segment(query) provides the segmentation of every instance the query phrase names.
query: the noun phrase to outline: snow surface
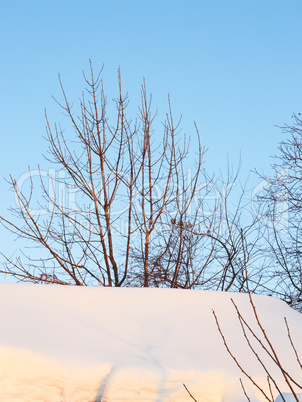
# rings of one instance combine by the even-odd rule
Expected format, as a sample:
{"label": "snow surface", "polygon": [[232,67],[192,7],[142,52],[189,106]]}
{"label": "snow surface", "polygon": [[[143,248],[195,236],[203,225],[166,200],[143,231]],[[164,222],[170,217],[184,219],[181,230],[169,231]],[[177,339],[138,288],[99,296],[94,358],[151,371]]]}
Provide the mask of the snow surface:
{"label": "snow surface", "polygon": [[[264,389],[268,389],[265,373],[244,339],[231,298],[235,301],[242,314],[259,334],[248,295],[220,292],[166,289],[116,288],[60,286],[0,283],[0,314],[1,320],[0,343],[0,401],[71,401],[154,401],[158,402],[179,401],[193,401],[183,386],[184,382],[198,402],[242,402],[247,400],[242,391],[239,381],[241,377],[251,401],[264,401],[264,397],[245,378],[227,352],[217,329],[212,311],[214,309],[231,350],[245,369]],[[282,362],[301,384],[302,374],[288,339],[284,319],[286,315],[297,350],[302,358],[302,315],[275,298],[262,296],[253,296],[259,316]],[[293,400],[276,367],[264,355],[264,351],[257,346],[258,352],[278,381],[287,401]],[[275,392],[276,401],[281,401],[280,396]]]}

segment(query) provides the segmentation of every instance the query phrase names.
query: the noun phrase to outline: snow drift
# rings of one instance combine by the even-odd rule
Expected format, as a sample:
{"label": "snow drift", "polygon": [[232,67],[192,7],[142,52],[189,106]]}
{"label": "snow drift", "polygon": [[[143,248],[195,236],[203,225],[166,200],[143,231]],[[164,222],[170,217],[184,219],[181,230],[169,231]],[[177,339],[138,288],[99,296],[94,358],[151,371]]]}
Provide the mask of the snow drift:
{"label": "snow drift", "polygon": [[[199,402],[237,402],[246,401],[239,382],[241,377],[252,402],[265,400],[260,392],[251,386],[227,352],[217,329],[212,310],[216,312],[222,329],[232,351],[248,372],[262,386],[267,389],[266,374],[246,343],[231,298],[254,329],[259,333],[253,314],[248,295],[220,292],[162,289],[118,288],[93,288],[2,283],[0,287],[0,314],[1,320],[0,343],[0,401],[105,401],[193,401],[184,387],[183,382]],[[259,317],[279,356],[286,369],[302,383],[302,374],[288,339],[284,319],[286,315],[297,351],[302,358],[302,316],[277,299],[263,296],[253,296]],[[278,381],[284,393],[289,392],[278,370],[257,345],[258,351]],[[274,397],[279,401],[280,397],[275,393]]]}

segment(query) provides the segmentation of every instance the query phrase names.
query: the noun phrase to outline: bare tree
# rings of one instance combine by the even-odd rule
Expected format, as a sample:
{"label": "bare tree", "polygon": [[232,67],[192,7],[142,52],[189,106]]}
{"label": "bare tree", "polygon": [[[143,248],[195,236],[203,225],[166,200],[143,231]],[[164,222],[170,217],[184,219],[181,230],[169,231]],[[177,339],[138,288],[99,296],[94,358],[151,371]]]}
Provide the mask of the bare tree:
{"label": "bare tree", "polygon": [[[160,246],[159,239],[164,243],[162,255],[170,259],[169,278],[171,286],[187,287],[185,278],[179,273],[193,258],[190,244],[195,241],[186,239],[187,234],[189,210],[193,203],[203,166],[204,149],[201,145],[197,127],[194,138],[198,145],[195,168],[188,164],[189,139],[179,139],[179,123],[174,123],[170,102],[166,120],[160,133],[153,131],[155,116],[151,110],[151,97],[148,97],[145,82],[142,87],[138,119],[133,122],[127,117],[128,95],[123,95],[120,72],[118,74],[118,97],[114,100],[115,118],[107,110],[108,104],[100,74],[95,75],[90,63],[90,78],[84,77],[86,88],[80,100],[78,114],[74,111],[59,77],[63,101],[58,103],[72,127],[72,134],[64,131],[60,124],[51,125],[46,114],[47,139],[49,144],[48,160],[63,170],[63,175],[48,176],[50,186],[45,185],[45,175],[40,170],[39,175],[42,198],[37,200],[34,186],[35,174],[29,170],[30,189],[20,187],[17,180],[11,177],[10,181],[19,205],[14,211],[18,219],[0,218],[3,225],[13,233],[45,251],[35,258],[32,251],[14,260],[7,257],[5,265],[1,272],[13,276],[21,281],[84,285],[122,286],[154,286],[161,280],[154,261],[154,250]],[[182,238],[176,263],[169,255],[176,232]],[[194,171],[189,179],[185,179],[185,170],[189,165]],[[190,216],[190,221],[197,219],[198,206]],[[44,214],[37,213],[36,204]]]}
{"label": "bare tree", "polygon": [[252,213],[249,195],[245,185],[241,185],[238,177],[240,172],[240,164],[235,172],[228,164],[226,177],[222,175],[215,182],[215,190],[218,200],[215,221],[211,220],[207,222],[209,226],[204,226],[199,233],[206,236],[206,248],[211,251],[211,258],[200,280],[203,288],[222,291],[248,292],[247,287],[245,270],[248,270],[251,291],[261,293],[264,291],[263,287],[267,280],[265,265],[265,260],[262,256],[261,243],[262,232],[263,232],[259,218]]}
{"label": "bare tree", "polygon": [[[51,125],[46,113],[46,126],[49,149],[48,161],[59,169],[50,170],[47,178],[43,170],[28,171],[29,186],[25,187],[11,176],[10,181],[19,206],[13,210],[17,218],[0,217],[0,221],[8,230],[27,241],[32,248],[29,253],[22,250],[21,256],[14,259],[8,257],[1,272],[22,281],[83,285],[164,287],[246,291],[243,269],[242,245],[241,238],[244,237],[250,279],[254,291],[258,290],[263,277],[257,264],[259,232],[257,219],[245,219],[247,208],[243,201],[244,190],[235,206],[231,205],[233,183],[238,178],[229,171],[227,178],[216,181],[205,172],[203,159],[205,154],[196,125],[194,132],[194,154],[190,149],[191,138],[182,135],[180,131],[180,119],[175,122],[169,97],[166,118],[160,128],[157,122],[157,113],[152,113],[152,98],[147,93],[145,81],[141,88],[141,100],[135,120],[128,117],[129,96],[123,94],[120,70],[118,74],[118,96],[110,105],[105,94],[101,77],[102,70],[95,76],[91,63],[89,79],[83,72],[86,87],[79,101],[78,109],[69,101],[60,77],[59,81],[62,93],[62,102],[57,101],[71,129],[65,130],[58,124]],[[215,202],[208,202],[214,190]],[[36,193],[37,179],[41,191]]]}
{"label": "bare tree", "polygon": [[285,134],[289,134],[289,138],[281,142],[279,146],[279,155],[275,156],[276,163],[272,165],[273,173],[271,177],[258,173],[261,178],[265,180],[266,185],[262,192],[258,198],[259,209],[267,221],[267,233],[266,237],[269,247],[269,251],[271,258],[270,266],[274,267],[271,274],[274,282],[274,286],[272,292],[294,307],[300,308],[302,300],[302,265],[301,261],[302,249],[302,142],[302,121],[298,114],[293,116],[294,122],[292,125],[285,125],[282,129]]}

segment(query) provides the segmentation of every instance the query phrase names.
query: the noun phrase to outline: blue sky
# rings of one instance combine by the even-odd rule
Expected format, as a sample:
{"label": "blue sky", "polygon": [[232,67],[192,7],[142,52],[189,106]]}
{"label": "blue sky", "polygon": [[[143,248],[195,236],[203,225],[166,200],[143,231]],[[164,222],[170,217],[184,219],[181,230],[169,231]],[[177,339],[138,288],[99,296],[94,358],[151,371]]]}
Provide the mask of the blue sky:
{"label": "blue sky", "polygon": [[[277,146],[282,137],[281,131],[274,126],[290,123],[292,113],[302,111],[301,53],[302,33],[302,4],[301,0],[209,1],[120,1],[34,0],[12,1],[1,4],[0,25],[1,88],[0,107],[1,152],[0,165],[0,214],[6,214],[6,209],[15,202],[5,180],[11,172],[16,179],[26,171],[29,164],[33,169],[39,164],[46,167],[42,154],[46,152],[44,108],[48,109],[50,121],[65,120],[51,96],[60,97],[57,75],[59,71],[70,98],[77,100],[82,90],[82,70],[88,68],[91,58],[96,68],[105,63],[104,77],[106,90],[114,97],[117,81],[117,67],[121,66],[124,89],[128,91],[134,106],[138,101],[142,78],[146,77],[147,87],[153,95],[153,105],[163,117],[167,109],[167,94],[170,93],[175,115],[183,114],[182,131],[189,134],[193,129],[193,121],[197,122],[203,143],[209,150],[206,157],[206,165],[209,171],[225,168],[227,155],[235,166],[241,154],[243,180],[254,167],[266,171],[271,161],[269,157],[277,152]],[[0,241],[5,244],[6,234],[0,229]]]}

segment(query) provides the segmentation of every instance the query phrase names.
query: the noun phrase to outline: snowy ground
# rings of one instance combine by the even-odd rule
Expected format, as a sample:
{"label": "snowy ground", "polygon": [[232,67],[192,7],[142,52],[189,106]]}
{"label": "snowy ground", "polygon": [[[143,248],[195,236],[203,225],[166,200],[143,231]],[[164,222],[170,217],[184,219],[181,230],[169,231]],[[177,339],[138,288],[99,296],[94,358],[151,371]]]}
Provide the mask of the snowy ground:
{"label": "snowy ground", "polygon": [[[242,377],[251,401],[264,401],[264,397],[250,384],[227,353],[217,329],[212,311],[214,309],[229,345],[238,360],[260,385],[267,389],[266,375],[244,340],[234,307],[231,302],[232,297],[243,315],[259,333],[253,315],[248,295],[217,292],[191,291],[166,289],[90,288],[1,283],[0,288],[0,314],[1,320],[0,343],[0,401],[66,401],[70,402],[83,401],[182,401],[193,401],[184,388],[183,382],[199,402],[242,402],[247,400],[242,391],[239,381]],[[302,315],[272,297],[255,296],[254,300],[261,320],[286,369],[302,384],[302,373],[288,339],[283,317],[287,317],[298,353],[302,356]],[[289,389],[282,383],[280,373],[270,361],[263,358],[286,394],[285,400],[290,401]],[[280,396],[275,392],[276,401],[281,401]],[[264,355],[263,349],[258,348],[260,356]]]}

